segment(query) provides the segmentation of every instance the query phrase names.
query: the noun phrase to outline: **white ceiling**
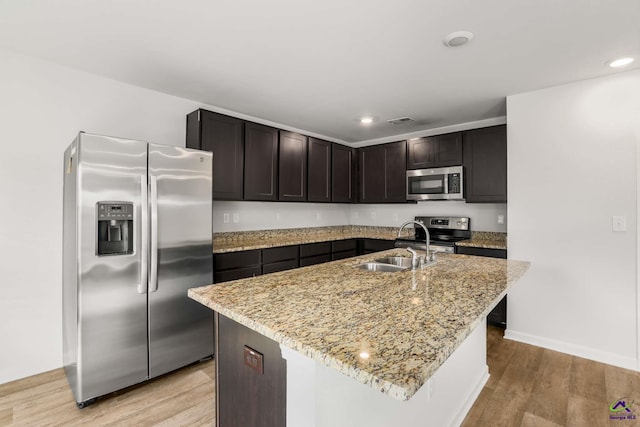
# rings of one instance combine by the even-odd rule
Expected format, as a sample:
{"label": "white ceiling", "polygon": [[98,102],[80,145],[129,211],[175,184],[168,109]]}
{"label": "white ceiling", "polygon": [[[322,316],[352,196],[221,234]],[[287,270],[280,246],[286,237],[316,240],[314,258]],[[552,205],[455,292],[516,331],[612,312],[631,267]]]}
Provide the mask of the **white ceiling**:
{"label": "white ceiling", "polygon": [[[0,47],[137,85],[322,135],[336,141],[359,142],[506,115],[504,96],[617,72],[604,64],[612,58],[631,55],[637,59],[630,69],[640,66],[640,0],[397,0],[393,1],[321,0],[0,0]],[[454,49],[443,46],[444,35],[457,30],[469,30],[476,35],[470,44]],[[415,118],[417,123],[393,126],[385,120],[404,116]],[[365,128],[356,120],[363,115],[373,115],[377,122]]]}

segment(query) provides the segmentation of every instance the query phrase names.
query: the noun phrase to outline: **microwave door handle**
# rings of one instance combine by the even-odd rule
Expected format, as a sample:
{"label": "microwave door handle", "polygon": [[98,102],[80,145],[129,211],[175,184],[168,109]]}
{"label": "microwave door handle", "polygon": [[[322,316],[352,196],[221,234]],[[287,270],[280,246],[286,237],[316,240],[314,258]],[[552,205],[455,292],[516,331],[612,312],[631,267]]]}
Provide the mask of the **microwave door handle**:
{"label": "microwave door handle", "polygon": [[140,176],[140,192],[141,196],[140,223],[140,255],[140,280],[138,284],[138,294],[144,294],[147,292],[148,280],[148,202],[148,193],[147,174]]}
{"label": "microwave door handle", "polygon": [[150,216],[151,220],[150,229],[150,274],[149,292],[156,292],[158,288],[158,273],[157,269],[158,265],[158,228],[157,195],[157,176],[150,176],[150,210],[151,208]]}
{"label": "microwave door handle", "polygon": [[449,175],[448,173],[444,173],[443,175],[444,177],[444,181],[443,186],[444,184],[443,190],[443,194],[448,194],[449,192],[449,188],[448,183],[449,179]]}

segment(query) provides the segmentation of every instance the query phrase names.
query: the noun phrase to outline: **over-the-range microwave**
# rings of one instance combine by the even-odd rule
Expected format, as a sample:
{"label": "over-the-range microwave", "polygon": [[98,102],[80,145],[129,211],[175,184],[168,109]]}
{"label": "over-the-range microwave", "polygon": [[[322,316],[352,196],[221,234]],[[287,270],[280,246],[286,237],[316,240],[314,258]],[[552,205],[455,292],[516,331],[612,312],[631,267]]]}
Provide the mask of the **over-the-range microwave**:
{"label": "over-the-range microwave", "polygon": [[453,167],[410,170],[406,171],[406,196],[407,200],[463,200],[463,166],[453,166]]}

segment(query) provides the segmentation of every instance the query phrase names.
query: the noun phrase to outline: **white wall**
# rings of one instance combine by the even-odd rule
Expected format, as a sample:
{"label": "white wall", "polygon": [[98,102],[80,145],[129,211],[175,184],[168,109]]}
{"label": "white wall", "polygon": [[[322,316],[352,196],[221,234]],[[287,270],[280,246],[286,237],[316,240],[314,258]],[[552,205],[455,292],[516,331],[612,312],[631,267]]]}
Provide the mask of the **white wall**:
{"label": "white wall", "polygon": [[[214,232],[220,232],[307,227],[314,227],[338,225],[366,225],[398,227],[404,222],[418,216],[440,215],[467,216],[471,217],[471,228],[475,231],[486,231],[507,232],[506,220],[507,210],[506,204],[468,204],[458,201],[436,201],[405,204],[379,204],[365,205],[306,203],[249,202],[215,201],[213,207],[213,222]],[[498,215],[504,216],[504,224],[498,224]],[[224,222],[224,213],[229,214],[229,223]],[[238,223],[233,222],[233,213],[238,214]]]}
{"label": "white wall", "polygon": [[[531,261],[531,268],[509,295],[507,337],[632,369],[638,369],[638,355],[636,253],[637,218],[636,157],[638,120],[640,109],[640,70],[507,97],[509,188],[508,216],[509,258]],[[612,232],[612,216],[626,216],[627,232]]]}
{"label": "white wall", "polygon": [[0,225],[0,272],[2,276],[0,291],[0,383],[62,366],[61,305],[62,188],[63,151],[80,130],[183,146],[185,139],[185,115],[198,107],[196,103],[124,84],[9,53],[0,50],[0,140],[3,148],[0,157]]}

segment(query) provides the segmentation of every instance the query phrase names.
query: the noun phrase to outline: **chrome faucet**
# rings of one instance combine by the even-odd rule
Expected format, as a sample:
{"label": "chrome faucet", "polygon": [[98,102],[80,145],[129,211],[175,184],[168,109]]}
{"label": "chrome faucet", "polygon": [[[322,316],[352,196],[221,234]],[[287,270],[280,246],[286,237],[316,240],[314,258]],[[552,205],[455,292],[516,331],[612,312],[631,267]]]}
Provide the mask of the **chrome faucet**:
{"label": "chrome faucet", "polygon": [[[403,230],[407,225],[411,224],[422,227],[425,232],[425,249],[424,266],[428,265],[435,262],[435,253],[430,255],[429,249],[429,245],[430,235],[428,229],[424,225],[424,224],[418,221],[410,220],[401,225],[398,231],[396,239],[400,239]],[[417,254],[416,250],[410,246],[405,249],[411,253],[412,259],[412,269],[415,270],[420,264],[420,258]]]}

